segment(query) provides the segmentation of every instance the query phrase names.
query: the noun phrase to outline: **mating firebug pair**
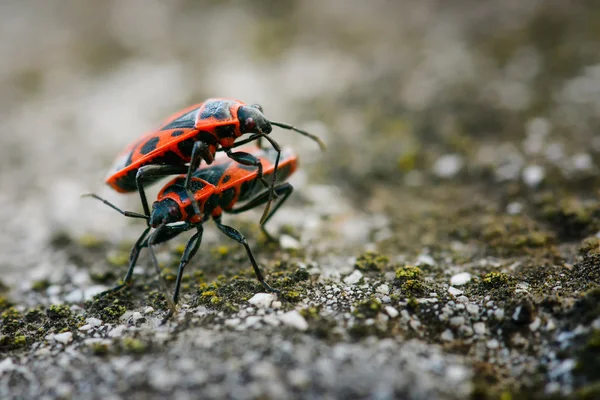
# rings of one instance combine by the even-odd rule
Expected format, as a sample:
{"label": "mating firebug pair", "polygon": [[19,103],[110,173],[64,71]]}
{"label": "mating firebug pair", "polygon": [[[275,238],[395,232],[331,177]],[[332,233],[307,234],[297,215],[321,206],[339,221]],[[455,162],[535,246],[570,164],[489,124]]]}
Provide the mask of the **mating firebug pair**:
{"label": "mating firebug pair", "polygon": [[[131,283],[133,271],[141,248],[148,247],[156,269],[159,270],[151,245],[162,243],[188,230],[197,229],[186,246],[179,266],[174,293],[170,303],[172,312],[178,300],[183,270],[200,246],[203,230],[202,223],[212,217],[219,229],[226,235],[244,245],[258,280],[269,291],[278,292],[267,284],[243,235],[231,227],[221,224],[221,212],[237,213],[266,204],[260,223],[265,235],[264,225],[293,191],[293,186],[283,182],[297,168],[297,158],[290,150],[282,151],[278,144],[268,136],[272,129],[272,125],[296,131],[318,142],[323,150],[325,145],[316,136],[287,124],[270,121],[263,116],[262,107],[228,99],[210,99],[173,115],[164,122],[159,129],[146,135],[126,148],[116,160],[106,180],[111,187],[120,192],[139,191],[144,214],[124,211],[94,194],[89,195],[102,201],[125,216],[145,219],[148,225],[132,249],[129,268],[122,284],[107,292],[117,291]],[[184,174],[168,183],[160,192],[151,212],[144,190],[144,185],[153,183],[162,177],[170,174]],[[263,138],[268,141],[274,149],[268,150],[258,147],[249,152],[233,152],[232,149],[255,140],[259,142]],[[214,163],[216,151],[224,151],[231,160],[221,157]],[[276,196],[284,196],[271,211],[270,204]],[[235,143],[236,138],[248,133],[253,135]],[[261,193],[259,182],[269,189]],[[239,202],[246,203],[237,208],[232,208]],[[208,164],[200,167],[202,159]],[[271,178],[270,186],[264,178]],[[150,228],[157,228],[150,236]]]}

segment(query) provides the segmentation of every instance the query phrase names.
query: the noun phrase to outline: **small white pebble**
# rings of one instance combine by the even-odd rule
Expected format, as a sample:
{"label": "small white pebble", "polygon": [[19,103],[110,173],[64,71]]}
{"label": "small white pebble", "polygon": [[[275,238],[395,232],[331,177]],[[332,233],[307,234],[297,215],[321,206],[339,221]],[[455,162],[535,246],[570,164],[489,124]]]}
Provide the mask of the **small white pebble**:
{"label": "small white pebble", "polygon": [[86,318],[86,323],[94,327],[96,327],[102,325],[102,320],[95,318]]}
{"label": "small white pebble", "polygon": [[475,316],[479,314],[479,306],[475,304],[469,303],[466,307],[467,312]]}
{"label": "small white pebble", "polygon": [[280,316],[280,320],[286,325],[296,328],[296,329],[304,331],[308,329],[308,324],[304,317],[296,310],[292,310]]}
{"label": "small white pebble", "polygon": [[446,154],[437,159],[433,167],[434,174],[441,178],[451,178],[455,176],[460,171],[463,166],[463,160],[460,155],[456,154]]}
{"label": "small white pebble", "polygon": [[490,349],[497,349],[499,346],[500,345],[497,339],[492,339],[488,341],[487,340],[486,346]]}
{"label": "small white pebble", "polygon": [[124,325],[118,325],[109,332],[108,336],[112,338],[120,337],[126,329],[127,327]]}
{"label": "small white pebble", "polygon": [[521,213],[523,207],[521,203],[517,202],[512,202],[508,204],[506,208],[506,212],[511,215],[517,215]]}
{"label": "small white pebble", "polygon": [[529,325],[530,330],[533,332],[537,331],[541,325],[541,319],[538,317],[536,317]]}
{"label": "small white pebble", "polygon": [[463,272],[452,276],[450,280],[451,285],[454,286],[459,286],[463,285],[467,283],[471,280],[471,274],[467,272]]}
{"label": "small white pebble", "polygon": [[522,176],[523,180],[527,186],[532,187],[536,187],[542,182],[545,177],[545,171],[543,167],[538,165],[531,165],[523,168]]}
{"label": "small white pebble", "polygon": [[494,311],[494,317],[497,319],[495,320],[502,321],[504,318],[505,314],[504,309],[500,308]]}
{"label": "small white pebble", "polygon": [[485,323],[482,322],[478,322],[473,324],[473,329],[475,333],[476,334],[480,336],[484,335],[486,331],[486,327]]}
{"label": "small white pebble", "polygon": [[274,301],[271,305],[272,308],[275,309],[280,309],[282,306],[282,302],[280,301]]}
{"label": "small white pebble", "polygon": [[388,314],[390,318],[394,318],[398,316],[399,314],[398,310],[395,308],[391,306],[386,306],[384,309],[387,314]]}
{"label": "small white pebble", "polygon": [[457,317],[452,317],[449,322],[451,327],[458,327],[464,324],[465,322],[465,318],[462,316],[455,316]]}
{"label": "small white pebble", "polygon": [[348,276],[342,281],[348,285],[353,285],[357,283],[363,278],[363,274],[358,270],[355,270]]}
{"label": "small white pebble", "polygon": [[282,234],[280,237],[280,245],[282,249],[299,249],[301,246],[300,242],[296,239],[290,235]]}
{"label": "small white pebble", "polygon": [[435,260],[430,255],[426,254],[421,254],[417,257],[416,264],[419,265],[424,265],[435,266]]}
{"label": "small white pebble", "polygon": [[415,331],[419,331],[418,330],[421,325],[420,321],[416,320],[412,320],[409,322],[409,326]]}
{"label": "small white pebble", "polygon": [[232,318],[234,319],[225,320],[224,325],[225,323],[225,326],[233,327],[237,326],[241,323],[241,319],[239,318]]}
{"label": "small white pebble", "polygon": [[79,331],[87,332],[89,330],[93,328],[93,326],[89,324],[85,324],[87,325],[84,325],[78,328]]}
{"label": "small white pebble", "polygon": [[272,302],[276,300],[276,296],[274,294],[266,293],[258,293],[248,300],[249,303],[257,307],[257,308],[261,308],[265,309],[270,307],[272,303]]}
{"label": "small white pebble", "polygon": [[453,332],[449,329],[447,329],[440,335],[441,340],[446,341],[452,341],[454,338]]}
{"label": "small white pebble", "polygon": [[378,293],[384,294],[388,294],[390,289],[389,290],[389,286],[387,284],[383,284],[379,286],[378,285],[377,289],[376,289]]}
{"label": "small white pebble", "polygon": [[463,305],[468,303],[469,301],[468,297],[461,295],[456,299],[457,303],[462,303],[458,305],[464,304]]}
{"label": "small white pebble", "polygon": [[142,319],[144,319],[144,316],[139,312],[134,312],[132,316],[133,321],[136,322]]}
{"label": "small white pebble", "polygon": [[155,311],[153,307],[149,306],[147,306],[143,311],[145,315],[151,314]]}
{"label": "small white pebble", "polygon": [[448,291],[451,295],[456,297],[461,295],[464,293],[463,291],[452,286],[450,286],[448,290]]}
{"label": "small white pebble", "polygon": [[66,345],[72,341],[73,334],[70,332],[62,332],[64,333],[55,334],[54,336],[54,340],[58,342]]}

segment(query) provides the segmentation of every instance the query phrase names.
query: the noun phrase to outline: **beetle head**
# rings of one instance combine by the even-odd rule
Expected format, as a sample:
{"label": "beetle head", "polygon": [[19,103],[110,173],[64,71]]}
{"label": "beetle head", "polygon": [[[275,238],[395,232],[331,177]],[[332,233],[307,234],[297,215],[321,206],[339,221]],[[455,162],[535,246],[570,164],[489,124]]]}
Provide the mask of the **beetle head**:
{"label": "beetle head", "polygon": [[149,222],[150,226],[154,228],[158,227],[159,225],[172,223],[177,222],[181,220],[181,212],[179,206],[173,199],[167,198],[160,201],[154,202],[152,206],[152,210]]}
{"label": "beetle head", "polygon": [[242,134],[249,133],[262,133],[267,134],[271,132],[272,128],[271,124],[262,113],[262,107],[257,104],[247,106],[241,106],[238,110],[238,118],[240,125],[240,130]]}

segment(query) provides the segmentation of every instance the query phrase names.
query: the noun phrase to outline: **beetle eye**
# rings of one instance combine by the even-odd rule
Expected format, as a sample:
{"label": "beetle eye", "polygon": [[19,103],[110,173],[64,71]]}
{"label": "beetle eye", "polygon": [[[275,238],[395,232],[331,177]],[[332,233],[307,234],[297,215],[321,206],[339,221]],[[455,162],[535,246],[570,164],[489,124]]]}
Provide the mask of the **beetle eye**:
{"label": "beetle eye", "polygon": [[252,104],[251,107],[252,107],[259,110],[262,114],[263,113],[263,109],[261,105],[257,104]]}
{"label": "beetle eye", "polygon": [[169,207],[168,211],[170,215],[174,217],[178,216],[178,212],[179,212],[178,208],[174,206],[170,207]]}
{"label": "beetle eye", "polygon": [[247,118],[245,122],[245,127],[246,131],[250,131],[256,128],[256,124],[253,118]]}

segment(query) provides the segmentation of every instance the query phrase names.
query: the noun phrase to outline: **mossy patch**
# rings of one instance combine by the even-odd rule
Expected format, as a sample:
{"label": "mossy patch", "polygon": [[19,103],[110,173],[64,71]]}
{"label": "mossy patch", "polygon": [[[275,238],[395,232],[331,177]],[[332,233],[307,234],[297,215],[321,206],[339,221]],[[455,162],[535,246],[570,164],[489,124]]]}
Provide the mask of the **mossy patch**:
{"label": "mossy patch", "polygon": [[86,316],[98,318],[107,323],[114,323],[118,321],[121,316],[127,311],[127,306],[131,306],[130,300],[124,301],[124,297],[117,298],[115,293],[111,293],[103,296],[97,296],[92,300],[86,302],[85,309]]}
{"label": "mossy patch", "polygon": [[389,262],[389,258],[382,254],[375,252],[365,252],[358,257],[355,264],[355,268],[364,271],[371,271],[380,272],[385,269]]}

